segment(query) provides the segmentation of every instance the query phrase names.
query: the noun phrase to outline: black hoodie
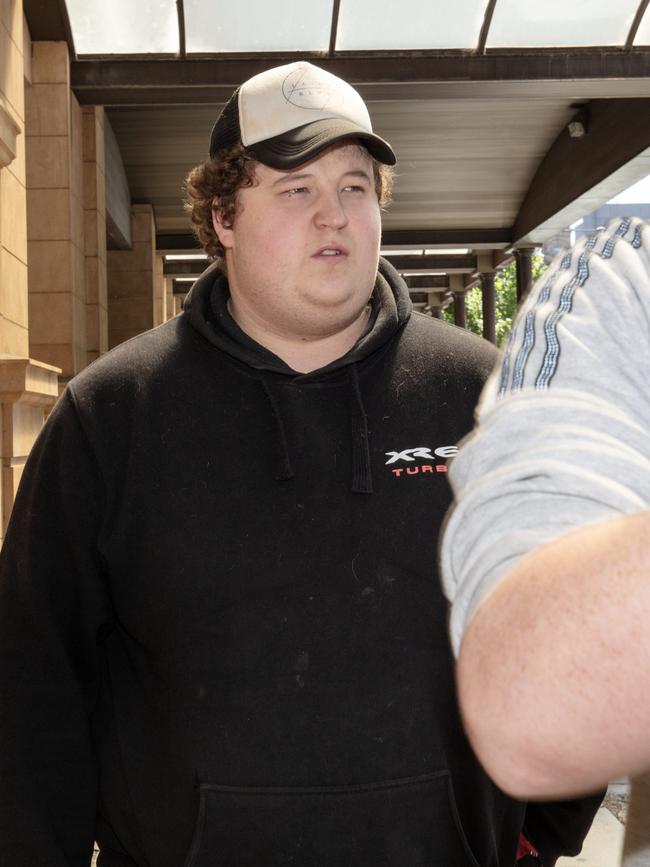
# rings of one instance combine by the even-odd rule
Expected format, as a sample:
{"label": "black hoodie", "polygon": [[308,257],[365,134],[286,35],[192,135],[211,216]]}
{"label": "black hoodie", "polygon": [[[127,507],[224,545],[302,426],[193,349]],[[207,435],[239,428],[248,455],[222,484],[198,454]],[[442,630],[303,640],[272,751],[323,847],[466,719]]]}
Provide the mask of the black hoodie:
{"label": "black hoodie", "polygon": [[[368,329],[348,355],[318,371],[300,375],[242,333],[226,311],[226,280],[210,268],[193,288],[183,315],[115,349],[71,381],[30,455],[4,548],[0,579],[0,669],[2,680],[0,768],[0,867],[86,867],[94,837],[100,842],[100,867],[311,867],[512,865],[525,807],[506,798],[484,776],[465,741],[456,710],[444,603],[435,570],[436,535],[449,501],[445,470],[453,446],[472,426],[472,410],[495,356],[487,343],[435,320],[411,313],[407,290],[390,266],[381,265]],[[588,822],[582,813],[558,847],[556,824],[536,834],[550,857],[579,845]]]}

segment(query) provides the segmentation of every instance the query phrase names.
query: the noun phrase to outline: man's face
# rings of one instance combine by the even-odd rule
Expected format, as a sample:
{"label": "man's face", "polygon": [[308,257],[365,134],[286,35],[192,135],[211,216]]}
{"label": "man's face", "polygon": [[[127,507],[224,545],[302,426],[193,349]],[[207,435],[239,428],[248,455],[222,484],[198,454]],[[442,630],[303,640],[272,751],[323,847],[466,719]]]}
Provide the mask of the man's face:
{"label": "man's face", "polygon": [[215,229],[225,249],[231,298],[235,309],[277,336],[301,339],[313,339],[337,333],[352,324],[363,313],[373,288],[376,273],[381,232],[379,207],[375,190],[372,161],[366,151],[355,143],[344,142],[328,149],[314,159],[289,171],[281,171],[257,164],[254,185],[239,190],[237,212],[231,228],[224,227],[215,213]]}

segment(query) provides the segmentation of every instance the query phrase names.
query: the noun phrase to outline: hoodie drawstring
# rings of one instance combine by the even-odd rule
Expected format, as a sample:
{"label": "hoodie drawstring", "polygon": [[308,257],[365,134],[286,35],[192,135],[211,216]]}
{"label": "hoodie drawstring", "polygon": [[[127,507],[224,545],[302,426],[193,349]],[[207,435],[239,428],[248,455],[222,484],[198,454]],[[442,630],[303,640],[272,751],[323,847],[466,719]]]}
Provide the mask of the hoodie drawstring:
{"label": "hoodie drawstring", "polygon": [[258,376],[271,407],[276,429],[278,443],[279,447],[278,452],[278,459],[275,477],[276,481],[281,481],[288,480],[294,477],[294,473],[291,466],[286,436],[283,422],[279,406],[277,399],[273,393],[267,380],[262,372],[258,370]]}
{"label": "hoodie drawstring", "polygon": [[371,494],[373,492],[370,457],[367,418],[361,395],[356,361],[350,367],[351,397],[351,408],[352,464],[352,492],[357,493]]}
{"label": "hoodie drawstring", "polygon": [[[367,418],[361,395],[357,366],[354,362],[350,367],[350,414],[352,457],[352,472],[351,489],[353,493],[371,494],[373,491],[370,458]],[[277,435],[278,449],[278,457],[275,476],[276,482],[292,479],[294,474],[291,464],[284,424],[278,400],[263,372],[257,370],[257,374],[270,405]]]}

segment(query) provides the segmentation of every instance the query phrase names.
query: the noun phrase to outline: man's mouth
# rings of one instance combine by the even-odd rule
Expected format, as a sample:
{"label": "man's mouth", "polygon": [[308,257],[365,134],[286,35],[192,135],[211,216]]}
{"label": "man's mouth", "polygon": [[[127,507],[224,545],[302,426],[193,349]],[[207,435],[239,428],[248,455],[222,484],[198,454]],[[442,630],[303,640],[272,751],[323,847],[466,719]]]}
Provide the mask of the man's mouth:
{"label": "man's mouth", "polygon": [[337,246],[324,246],[315,252],[314,257],[335,257],[346,256],[348,251],[345,248]]}

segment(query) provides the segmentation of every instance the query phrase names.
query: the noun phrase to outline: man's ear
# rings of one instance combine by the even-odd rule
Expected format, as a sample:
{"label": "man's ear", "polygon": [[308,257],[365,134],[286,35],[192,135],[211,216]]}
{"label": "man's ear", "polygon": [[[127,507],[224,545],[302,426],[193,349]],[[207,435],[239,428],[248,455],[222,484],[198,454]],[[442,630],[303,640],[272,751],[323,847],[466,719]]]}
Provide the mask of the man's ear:
{"label": "man's ear", "polygon": [[224,249],[230,249],[233,245],[233,232],[230,224],[225,224],[223,218],[223,213],[219,206],[219,202],[216,198],[212,204],[212,221],[214,230],[220,242]]}

